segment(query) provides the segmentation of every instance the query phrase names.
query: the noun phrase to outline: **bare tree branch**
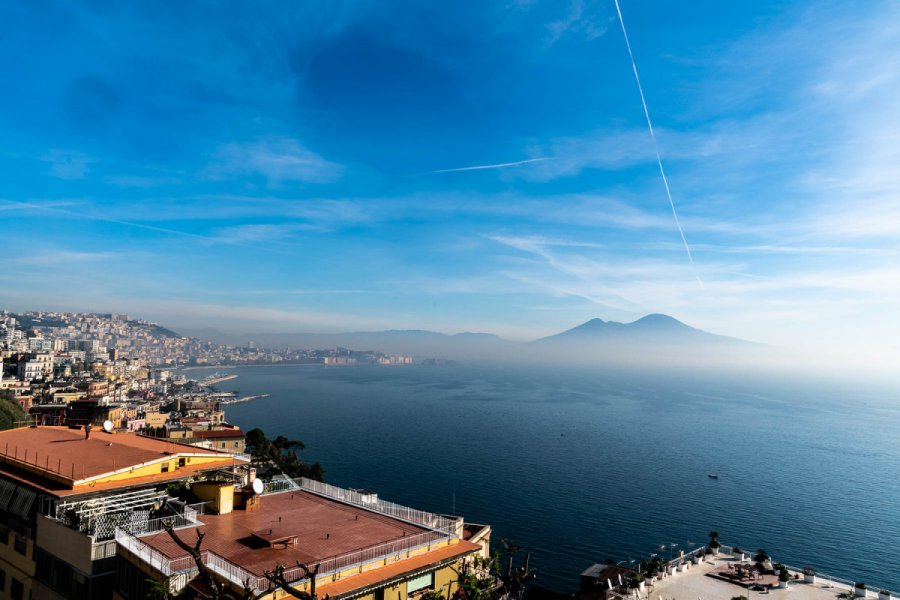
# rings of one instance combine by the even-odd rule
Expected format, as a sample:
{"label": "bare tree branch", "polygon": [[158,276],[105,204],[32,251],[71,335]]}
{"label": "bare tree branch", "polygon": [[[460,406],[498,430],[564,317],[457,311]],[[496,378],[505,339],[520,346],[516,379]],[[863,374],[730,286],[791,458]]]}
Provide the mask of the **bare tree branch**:
{"label": "bare tree branch", "polygon": [[[317,600],[316,589],[316,576],[319,570],[320,564],[316,564],[315,568],[310,570],[308,566],[296,560],[296,566],[302,571],[302,575],[296,581],[300,581],[306,579],[310,579],[310,588],[308,592],[296,589],[284,576],[285,569],[284,565],[277,565],[273,571],[265,571],[264,576],[272,583],[292,597],[299,598],[303,600]],[[324,600],[329,600],[327,594]]]}
{"label": "bare tree branch", "polygon": [[[194,545],[192,546],[183,540],[175,533],[173,523],[167,519],[163,519],[162,523],[165,530],[176,544],[180,548],[191,556],[199,572],[201,578],[209,590],[213,600],[238,600],[228,592],[218,581],[209,569],[202,559],[201,547],[205,534],[198,529],[196,531],[197,539]],[[243,600],[253,600],[252,590],[246,581]],[[251,595],[247,595],[249,590]]]}

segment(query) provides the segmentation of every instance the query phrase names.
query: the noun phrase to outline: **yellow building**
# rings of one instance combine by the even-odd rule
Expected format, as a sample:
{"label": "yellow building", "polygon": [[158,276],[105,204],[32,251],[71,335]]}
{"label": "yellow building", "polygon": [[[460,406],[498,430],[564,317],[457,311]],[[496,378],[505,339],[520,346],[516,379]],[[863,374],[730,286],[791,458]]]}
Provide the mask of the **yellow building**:
{"label": "yellow building", "polygon": [[[152,513],[164,504],[178,507],[166,491],[167,486],[223,470],[228,471],[245,462],[223,453],[127,433],[108,433],[97,428],[90,430],[65,427],[27,427],[0,432],[0,599],[76,599],[111,598],[116,568],[115,531],[120,528],[145,531],[153,527]],[[182,503],[180,518],[187,522],[193,519],[196,510]]]}
{"label": "yellow building", "polygon": [[[211,500],[218,513],[198,516],[202,523],[175,530],[180,539],[194,543],[198,529],[204,533],[201,549],[204,564],[221,583],[240,595],[246,583],[262,598],[287,598],[286,592],[274,588],[264,573],[282,565],[286,568],[285,579],[296,589],[310,591],[310,580],[298,562],[315,571],[316,591],[319,598],[377,600],[411,600],[431,590],[449,598],[456,589],[461,562],[488,551],[490,528],[486,526],[465,526],[461,518],[442,516],[385,502],[372,493],[347,490],[305,479],[270,482],[259,497],[248,488],[227,483],[198,485],[198,494]],[[137,535],[119,534],[119,564],[114,599],[144,598],[149,590],[148,577],[164,584],[172,593],[201,598],[195,562],[165,531]]]}

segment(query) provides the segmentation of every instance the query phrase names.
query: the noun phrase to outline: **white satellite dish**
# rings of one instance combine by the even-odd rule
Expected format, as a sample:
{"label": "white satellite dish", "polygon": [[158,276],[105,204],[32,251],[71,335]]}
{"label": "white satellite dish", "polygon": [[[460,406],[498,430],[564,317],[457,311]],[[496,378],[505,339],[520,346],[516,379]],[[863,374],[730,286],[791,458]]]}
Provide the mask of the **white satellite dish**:
{"label": "white satellite dish", "polygon": [[105,420],[103,424],[103,430],[107,432],[111,432],[113,429],[113,425],[112,421],[108,420]]}
{"label": "white satellite dish", "polygon": [[252,483],[252,487],[253,491],[257,494],[261,494],[264,490],[264,486],[263,482],[259,479],[255,479]]}

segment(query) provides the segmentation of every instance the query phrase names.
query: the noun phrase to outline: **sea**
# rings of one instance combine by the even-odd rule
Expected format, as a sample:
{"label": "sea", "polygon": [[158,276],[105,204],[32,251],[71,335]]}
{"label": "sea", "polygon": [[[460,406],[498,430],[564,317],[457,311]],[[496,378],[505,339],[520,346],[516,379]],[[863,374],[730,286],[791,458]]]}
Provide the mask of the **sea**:
{"label": "sea", "polygon": [[900,395],[888,387],[804,377],[667,372],[528,365],[454,364],[434,366],[256,366],[227,369],[239,377],[218,387],[245,395],[270,394],[267,398],[226,407],[227,420],[247,430],[258,427],[271,437],[282,435],[304,442],[303,460],[322,462],[329,484],[375,490],[384,499],[435,512],[463,515],[468,522],[491,524],[495,548],[504,539],[529,555],[540,585],[563,591],[577,590],[579,573],[597,561],[643,561],[655,553],[666,557],[705,544],[709,530],[718,530],[721,542],[748,550],[765,549],[776,561],[900,592]]}

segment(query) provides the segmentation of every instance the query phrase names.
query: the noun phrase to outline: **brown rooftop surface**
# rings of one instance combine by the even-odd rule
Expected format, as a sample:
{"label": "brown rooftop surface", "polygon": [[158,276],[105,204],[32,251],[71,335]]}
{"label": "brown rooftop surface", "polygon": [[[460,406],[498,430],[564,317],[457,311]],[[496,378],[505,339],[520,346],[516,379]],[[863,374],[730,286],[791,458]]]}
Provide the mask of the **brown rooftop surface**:
{"label": "brown rooftop surface", "polygon": [[[222,466],[230,465],[233,459],[230,455],[212,450],[145,437],[131,433],[108,433],[94,429],[86,440],[84,430],[65,427],[26,427],[0,432],[0,471],[16,479],[32,482],[47,489],[72,488],[75,482],[150,462],[186,454],[222,457]],[[174,469],[168,473],[161,473],[162,479],[181,478],[183,469]],[[113,487],[121,487],[125,482],[119,482]],[[203,465],[200,470],[213,465]]]}
{"label": "brown rooftop surface", "polygon": [[[225,515],[203,515],[199,518],[206,524],[200,528],[205,534],[202,549],[211,551],[257,575],[262,575],[265,570],[272,570],[277,564],[294,565],[295,561],[310,564],[329,558],[426,532],[427,530],[386,516],[327,499],[307,492],[284,492],[261,497],[259,509],[250,511],[237,510]],[[141,540],[171,558],[183,557],[187,554],[178,548],[165,531],[141,537]],[[284,546],[280,544],[271,548],[259,536],[260,532],[267,532],[271,529],[278,538],[297,536],[296,544]],[[178,530],[179,537],[191,544],[196,540],[195,527]]]}

